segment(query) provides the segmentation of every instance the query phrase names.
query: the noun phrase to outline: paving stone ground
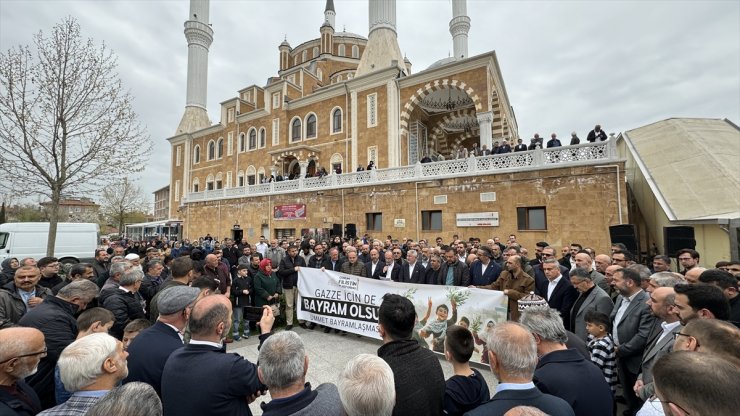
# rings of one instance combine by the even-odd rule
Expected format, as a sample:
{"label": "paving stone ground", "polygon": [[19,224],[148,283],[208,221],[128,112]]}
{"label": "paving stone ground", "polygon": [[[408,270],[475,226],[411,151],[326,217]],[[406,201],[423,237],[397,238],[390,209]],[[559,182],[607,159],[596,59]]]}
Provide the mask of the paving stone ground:
{"label": "paving stone ground", "polygon": [[[361,353],[376,354],[378,348],[382,345],[382,341],[364,337],[359,338],[351,333],[344,336],[332,333],[326,334],[318,327],[314,330],[307,330],[297,327],[293,330],[300,335],[304,342],[309,360],[309,366],[307,380],[314,387],[327,382],[335,383],[340,372],[351,358]],[[250,339],[227,344],[228,351],[238,353],[253,362],[257,362],[257,346],[259,342],[258,337],[253,335]],[[482,373],[488,383],[491,393],[495,389],[496,381],[488,367],[475,367]],[[262,415],[259,403],[264,401],[269,403],[270,399],[269,395],[261,397],[250,405],[253,415]],[[452,366],[440,354],[439,359],[446,379],[452,376]]]}

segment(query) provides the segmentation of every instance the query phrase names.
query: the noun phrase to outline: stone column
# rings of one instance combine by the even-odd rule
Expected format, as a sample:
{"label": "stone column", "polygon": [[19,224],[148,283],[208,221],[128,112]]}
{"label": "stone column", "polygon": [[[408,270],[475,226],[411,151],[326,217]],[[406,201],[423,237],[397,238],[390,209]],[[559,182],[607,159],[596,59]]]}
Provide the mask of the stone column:
{"label": "stone column", "polygon": [[492,149],[492,126],[493,116],[492,112],[485,112],[483,113],[477,113],[477,119],[479,123],[480,139],[480,148],[482,149],[484,145],[489,149]]}

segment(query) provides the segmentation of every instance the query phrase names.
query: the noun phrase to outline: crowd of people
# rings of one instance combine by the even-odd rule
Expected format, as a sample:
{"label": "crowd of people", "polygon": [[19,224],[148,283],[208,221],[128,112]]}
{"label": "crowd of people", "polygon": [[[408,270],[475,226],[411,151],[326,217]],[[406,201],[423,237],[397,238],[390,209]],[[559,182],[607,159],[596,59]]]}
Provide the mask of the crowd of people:
{"label": "crowd of people", "polygon": [[[516,143],[505,140],[499,141],[494,141],[490,150],[484,143],[480,148],[476,142],[470,149],[460,146],[453,148],[448,156],[451,159],[461,159],[473,156],[484,156],[548,148],[560,147],[564,145],[558,137],[556,133],[552,133],[549,140],[546,143],[539,133],[535,133],[528,145],[523,142],[523,139],[517,139]],[[587,135],[587,142],[591,143],[605,141],[609,138],[602,129],[600,125],[596,125]],[[420,162],[425,163],[440,161],[445,160],[445,156],[441,154],[436,154],[432,155],[424,155]],[[581,140],[575,131],[571,133],[570,141],[565,144],[571,146],[581,144]]]}
{"label": "crowd of people", "polygon": [[[559,251],[544,241],[536,243],[532,257],[512,234],[507,240],[478,238],[426,241],[374,239],[367,234],[358,239],[260,239],[256,244],[206,236],[195,241],[116,242],[95,251],[93,262],[74,265],[61,277],[58,258],[8,259],[2,263],[0,298],[0,414],[39,415],[250,415],[248,403],[269,392],[271,401],[262,404],[264,415],[501,415],[612,415],[623,401],[626,415],[731,415],[740,407],[740,301],[738,295],[739,261],[723,261],[708,269],[701,266],[700,254],[691,248],[677,252],[678,266],[666,255],[656,255],[648,265],[639,264],[624,246],[616,243],[607,254],[574,242]],[[460,325],[449,325],[438,350],[452,365],[454,375],[445,381],[438,356],[417,342],[415,306],[402,295],[386,294],[379,307],[378,333],[384,342],[375,355],[360,354],[348,362],[335,382],[313,386],[305,380],[310,369],[307,351],[293,324],[314,331],[315,324],[294,319],[298,273],[302,267],[331,270],[381,281],[500,290],[508,299],[508,321],[489,324],[477,334]],[[259,363],[253,363],[236,354],[226,353],[225,344],[254,335],[259,336]],[[494,389],[469,362],[476,345],[483,346],[483,359],[498,382]]]}

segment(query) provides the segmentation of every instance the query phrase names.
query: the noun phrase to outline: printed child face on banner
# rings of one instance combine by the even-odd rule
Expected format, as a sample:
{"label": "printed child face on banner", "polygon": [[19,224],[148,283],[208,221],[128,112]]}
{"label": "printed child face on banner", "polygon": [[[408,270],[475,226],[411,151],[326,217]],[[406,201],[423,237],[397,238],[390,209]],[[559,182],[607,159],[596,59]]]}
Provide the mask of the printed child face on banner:
{"label": "printed child face on banner", "polygon": [[437,307],[436,313],[437,319],[441,321],[449,319],[448,318],[448,313],[449,313],[448,309],[446,305],[441,305]]}

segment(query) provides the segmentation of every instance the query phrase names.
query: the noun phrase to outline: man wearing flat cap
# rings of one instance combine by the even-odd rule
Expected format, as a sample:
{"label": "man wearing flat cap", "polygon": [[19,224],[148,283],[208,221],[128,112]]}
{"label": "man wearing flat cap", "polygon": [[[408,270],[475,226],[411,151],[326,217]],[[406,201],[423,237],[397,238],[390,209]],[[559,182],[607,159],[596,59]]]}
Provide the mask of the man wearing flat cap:
{"label": "man wearing flat cap", "polygon": [[187,324],[192,306],[198,298],[200,290],[189,286],[174,286],[161,291],[157,298],[159,317],[155,324],[141,332],[132,342],[128,349],[129,356],[128,361],[129,374],[123,384],[134,381],[145,382],[153,386],[157,393],[161,396],[161,381],[164,365],[172,352],[183,346],[182,333]]}

